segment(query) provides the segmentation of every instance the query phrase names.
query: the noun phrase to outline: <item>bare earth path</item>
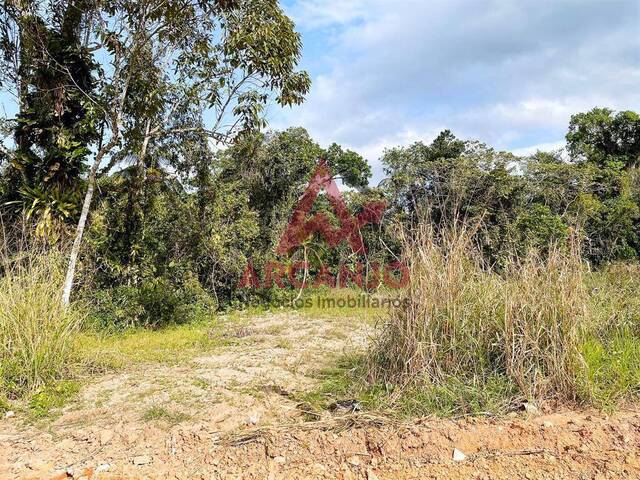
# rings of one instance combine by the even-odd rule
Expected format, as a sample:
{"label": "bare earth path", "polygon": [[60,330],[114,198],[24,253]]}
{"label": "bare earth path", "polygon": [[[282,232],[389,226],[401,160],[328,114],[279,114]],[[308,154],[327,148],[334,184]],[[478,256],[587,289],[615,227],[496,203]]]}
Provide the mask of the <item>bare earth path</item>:
{"label": "bare earth path", "polygon": [[[365,414],[324,418],[318,422],[308,422],[295,395],[313,388],[318,382],[318,369],[331,364],[331,359],[340,353],[364,347],[370,328],[355,318],[333,317],[321,318],[289,313],[265,314],[230,328],[228,334],[237,341],[192,359],[166,364],[137,366],[91,380],[53,422],[35,425],[18,416],[0,421],[0,479],[100,478],[109,479],[216,479],[221,478],[266,479],[340,478],[347,479],[594,479],[617,478],[640,479],[640,413],[628,409],[609,416],[601,412],[563,412],[526,418],[431,420],[402,425],[391,422],[372,423]],[[453,460],[454,448],[465,454],[466,458]]]}

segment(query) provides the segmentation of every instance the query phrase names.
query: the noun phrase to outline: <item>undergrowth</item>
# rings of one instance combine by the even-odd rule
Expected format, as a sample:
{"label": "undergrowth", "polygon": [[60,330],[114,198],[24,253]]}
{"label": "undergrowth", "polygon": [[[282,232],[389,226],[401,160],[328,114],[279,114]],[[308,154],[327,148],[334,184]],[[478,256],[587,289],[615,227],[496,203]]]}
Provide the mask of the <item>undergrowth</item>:
{"label": "undergrowth", "polygon": [[63,258],[59,253],[50,250],[46,252],[28,251],[10,257],[2,256],[2,273],[0,279],[0,390],[9,397],[17,397],[34,392],[65,377],[68,373],[73,343],[84,319],[83,311],[77,306],[64,307],[61,303],[61,289],[64,277]]}
{"label": "undergrowth", "polygon": [[477,414],[500,414],[521,406],[525,402],[579,404],[611,409],[640,395],[640,278],[637,267],[621,264],[592,273],[573,244],[553,247],[543,253],[532,251],[524,257],[514,257],[498,268],[486,265],[472,240],[472,234],[464,227],[437,234],[430,227],[424,226],[417,235],[406,241],[405,252],[411,275],[406,295],[408,306],[392,309],[368,351],[363,356],[344,356],[333,369],[321,372],[322,386],[305,397],[311,404],[320,409],[341,398],[355,398],[365,408],[402,416]]}

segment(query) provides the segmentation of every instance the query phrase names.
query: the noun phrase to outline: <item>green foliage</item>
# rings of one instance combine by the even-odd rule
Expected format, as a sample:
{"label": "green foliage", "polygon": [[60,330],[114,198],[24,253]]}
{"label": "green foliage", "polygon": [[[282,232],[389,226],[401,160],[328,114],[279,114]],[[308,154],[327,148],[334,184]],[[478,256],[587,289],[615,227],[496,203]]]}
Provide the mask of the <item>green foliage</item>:
{"label": "green foliage", "polygon": [[57,409],[62,407],[79,392],[79,384],[73,381],[63,380],[45,386],[40,389],[30,398],[28,406],[30,414],[37,418],[47,417],[51,415],[53,409]]}
{"label": "green foliage", "polygon": [[612,110],[605,108],[595,108],[589,112],[576,114],[571,117],[567,139],[568,150],[574,159],[587,162],[593,163],[601,167],[606,167],[617,161],[627,168],[639,166],[640,158],[640,115],[631,111],[621,111],[614,115]]}
{"label": "green foliage", "polygon": [[569,236],[569,230],[567,226],[559,215],[552,213],[551,209],[546,205],[534,204],[528,209],[521,212],[516,218],[513,225],[513,234],[510,240],[515,249],[525,252],[532,249],[540,251],[544,251],[553,245],[563,245]]}
{"label": "green foliage", "polygon": [[640,337],[629,331],[619,331],[609,338],[588,340],[582,347],[582,355],[587,366],[587,377],[582,387],[587,395],[599,406],[612,407],[628,398],[637,398],[640,393]]}
{"label": "green foliage", "polygon": [[222,169],[219,180],[223,183],[240,181],[249,196],[249,204],[256,212],[260,227],[261,250],[264,252],[275,247],[295,205],[322,154],[321,148],[314,142],[304,128],[291,128],[282,132],[256,136],[248,138],[222,154],[220,161]]}
{"label": "green foliage", "polygon": [[333,173],[336,178],[340,178],[346,185],[353,187],[357,187],[361,189],[367,187],[371,173],[371,168],[365,159],[354,151],[348,150],[344,151],[338,144],[334,143],[324,152],[323,157],[331,168]]}
{"label": "green foliage", "polygon": [[[96,110],[89,98],[95,87],[94,73],[96,65],[80,38],[83,15],[89,15],[92,8],[90,2],[80,1],[52,3],[50,11],[36,10],[29,2],[21,5],[10,2],[5,6],[2,19],[2,48],[7,76],[15,82],[20,101],[20,110],[11,128],[16,146],[11,158],[11,167],[14,180],[5,194],[19,210],[26,209],[38,224],[39,234],[46,237],[50,232],[55,236],[64,225],[76,220],[78,193],[82,185],[80,178],[87,168],[85,162],[90,150],[89,145],[98,139]],[[19,32],[19,42],[11,37],[11,31]],[[20,58],[17,65],[9,65],[10,58]]]}
{"label": "green foliage", "polygon": [[361,355],[346,355],[337,359],[334,367],[325,369],[319,373],[320,387],[304,394],[300,398],[312,412],[320,412],[327,409],[338,399],[355,398],[364,410],[380,412],[396,417],[405,418],[426,417],[432,415],[447,417],[458,415],[497,415],[506,413],[513,406],[511,402],[517,395],[517,388],[507,377],[500,375],[492,375],[485,379],[465,379],[449,377],[437,385],[423,385],[410,384],[402,388],[397,385],[367,382],[367,359]]}
{"label": "green foliage", "polygon": [[500,260],[512,224],[524,202],[524,182],[522,177],[513,173],[516,158],[506,152],[497,152],[483,144],[476,142],[464,142],[457,139],[448,131],[444,131],[428,146],[418,142],[410,147],[388,150],[382,159],[388,176],[384,183],[393,218],[409,229],[419,223],[421,218],[429,218],[436,228],[445,227],[461,219],[483,226],[478,233],[478,240],[489,261]]}
{"label": "green foliage", "polygon": [[170,411],[163,407],[159,406],[153,406],[145,411],[142,418],[145,422],[160,421],[165,421],[171,425],[175,425],[180,423],[188,419],[190,417],[186,414],[182,413],[175,413]]}
{"label": "green foliage", "polygon": [[395,218],[407,227],[426,214],[435,225],[448,225],[460,219],[483,226],[478,232],[477,239],[488,261],[501,263],[507,250],[515,249],[523,253],[530,248],[545,250],[550,243],[561,241],[571,229],[582,234],[585,257],[598,265],[618,259],[636,258],[640,244],[638,234],[640,226],[639,207],[640,192],[636,167],[640,148],[640,124],[635,112],[620,112],[616,114],[606,109],[595,109],[589,112],[573,116],[567,139],[571,161],[565,161],[558,152],[539,152],[526,159],[519,159],[503,152],[497,152],[477,142],[461,142],[448,131],[443,131],[431,145],[418,144],[386,151],[383,160],[388,177],[383,184]]}
{"label": "green foliage", "polygon": [[[196,194],[188,193],[179,182],[172,182],[150,191],[140,205],[140,216],[132,233],[127,207],[128,199],[125,195],[129,178],[121,174],[102,182],[105,194],[95,214],[87,236],[88,252],[86,265],[97,265],[98,271],[90,275],[90,282],[84,291],[96,288],[101,291],[98,311],[103,323],[115,322],[118,326],[135,325],[157,326],[178,321],[180,315],[194,316],[204,306],[214,306],[234,298],[237,286],[252,250],[251,246],[258,234],[256,214],[249,208],[247,192],[236,182],[219,182],[215,171]],[[184,311],[189,301],[200,305],[195,312]],[[164,305],[152,312],[154,297]]]}
{"label": "green foliage", "polygon": [[132,365],[167,364],[174,365],[181,361],[188,360],[223,346],[235,345],[238,341],[235,337],[228,335],[227,327],[236,325],[236,319],[227,317],[224,321],[213,315],[201,318],[197,321],[178,325],[170,325],[160,329],[149,329],[141,328],[112,332],[101,330],[86,331],[79,335],[75,345],[76,354],[74,360],[94,372],[117,371]]}
{"label": "green foliage", "polygon": [[4,414],[6,412],[11,410],[11,405],[9,401],[7,399],[4,393],[5,392],[0,392],[0,414]]}
{"label": "green foliage", "polygon": [[195,279],[188,281],[181,285],[175,285],[169,279],[161,277],[142,280],[136,287],[123,285],[117,286],[110,289],[99,290],[92,295],[93,307],[92,316],[97,327],[107,330],[122,329],[137,327],[155,328],[170,325],[194,321],[210,313],[216,304]]}

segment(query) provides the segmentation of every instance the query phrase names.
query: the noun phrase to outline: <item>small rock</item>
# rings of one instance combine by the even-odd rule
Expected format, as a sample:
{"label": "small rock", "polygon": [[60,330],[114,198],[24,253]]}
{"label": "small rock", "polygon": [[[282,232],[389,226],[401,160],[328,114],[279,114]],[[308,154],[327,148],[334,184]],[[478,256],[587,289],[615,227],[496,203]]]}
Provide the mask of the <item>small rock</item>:
{"label": "small rock", "polygon": [[361,405],[357,400],[353,399],[345,400],[335,402],[328,406],[328,409],[333,412],[353,413],[357,412],[361,410]]}
{"label": "small rock", "polygon": [[286,463],[286,458],[283,456],[277,456],[274,458],[274,462],[279,463],[277,464],[282,464]]}
{"label": "small rock", "polygon": [[347,462],[354,466],[358,466],[362,463],[361,462],[360,458],[356,455],[355,455],[348,458],[347,457]]}
{"label": "small rock", "polygon": [[141,455],[143,456],[137,456],[133,458],[133,464],[137,466],[147,465],[148,464],[152,463],[152,459],[150,456],[146,455]]}
{"label": "small rock", "polygon": [[368,469],[367,472],[367,480],[379,480],[379,479],[372,469]]}
{"label": "small rock", "polygon": [[537,415],[539,414],[539,410],[536,405],[532,403],[526,402],[523,404],[523,408],[528,414],[533,415]]}
{"label": "small rock", "polygon": [[96,473],[104,472],[108,471],[111,467],[111,465],[109,464],[102,464],[98,466],[97,466],[95,470]]}
{"label": "small rock", "polygon": [[548,421],[544,421],[543,423],[543,427],[547,429],[550,428],[552,428],[554,426],[552,422]]}
{"label": "small rock", "polygon": [[9,410],[4,413],[4,418],[7,419],[13,417],[15,414],[15,412]]}
{"label": "small rock", "polygon": [[114,432],[110,430],[102,430],[99,435],[99,444],[103,446],[111,442],[111,441],[114,437]]}
{"label": "small rock", "polygon": [[259,421],[261,417],[260,413],[256,412],[253,412],[247,417],[246,422],[247,425],[256,425]]}
{"label": "small rock", "polygon": [[466,460],[467,456],[461,451],[456,448],[454,448],[452,457],[454,461],[458,462],[462,462]]}

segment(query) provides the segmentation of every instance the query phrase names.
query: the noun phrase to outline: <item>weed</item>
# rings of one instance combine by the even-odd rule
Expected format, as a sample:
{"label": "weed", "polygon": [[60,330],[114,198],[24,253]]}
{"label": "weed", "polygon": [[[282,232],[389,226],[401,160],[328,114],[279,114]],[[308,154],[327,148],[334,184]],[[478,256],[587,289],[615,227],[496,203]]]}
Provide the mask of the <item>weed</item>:
{"label": "weed", "polygon": [[305,401],[315,408],[326,408],[328,402],[343,398],[357,398],[363,407],[402,416],[502,413],[527,399],[575,401],[610,407],[640,394],[640,280],[636,267],[618,265],[594,274],[585,266],[573,244],[551,247],[543,256],[532,250],[523,257],[514,257],[497,270],[485,264],[481,253],[474,247],[472,233],[464,226],[437,234],[425,223],[417,236],[407,240],[405,251],[411,273],[410,283],[405,294],[409,302],[391,311],[366,355],[362,357],[344,357],[333,370],[323,371],[321,387],[305,396]]}
{"label": "weed", "polygon": [[33,417],[40,418],[47,417],[52,414],[52,410],[57,409],[62,407],[79,392],[79,385],[76,381],[60,381],[43,387],[36,392],[30,399],[28,405],[29,412]]}
{"label": "weed", "polygon": [[593,339],[585,342],[581,349],[587,368],[587,376],[582,386],[585,391],[585,395],[592,399],[596,405],[607,408],[611,408],[621,401],[627,398],[636,397],[640,394],[640,339],[632,335],[629,331],[623,330],[607,340]]}
{"label": "weed", "polygon": [[79,362],[89,365],[95,370],[116,370],[131,364],[159,363],[174,364],[187,360],[200,353],[206,352],[216,348],[237,343],[238,339],[224,335],[225,327],[218,319],[208,321],[167,327],[158,330],[134,329],[119,333],[111,334],[105,334],[97,332],[85,332],[79,336],[76,346],[76,354]]}
{"label": "weed", "polygon": [[185,421],[191,418],[187,414],[179,412],[172,412],[163,407],[159,406],[153,406],[146,410],[143,415],[142,419],[147,422],[156,421],[163,421],[171,425],[175,425]]}
{"label": "weed", "polygon": [[18,396],[34,391],[63,377],[67,369],[74,339],[84,318],[77,306],[64,307],[61,303],[61,296],[64,269],[62,256],[54,252],[41,252],[31,251],[12,257],[4,257],[1,267],[3,273],[0,277],[0,386],[9,396]]}

